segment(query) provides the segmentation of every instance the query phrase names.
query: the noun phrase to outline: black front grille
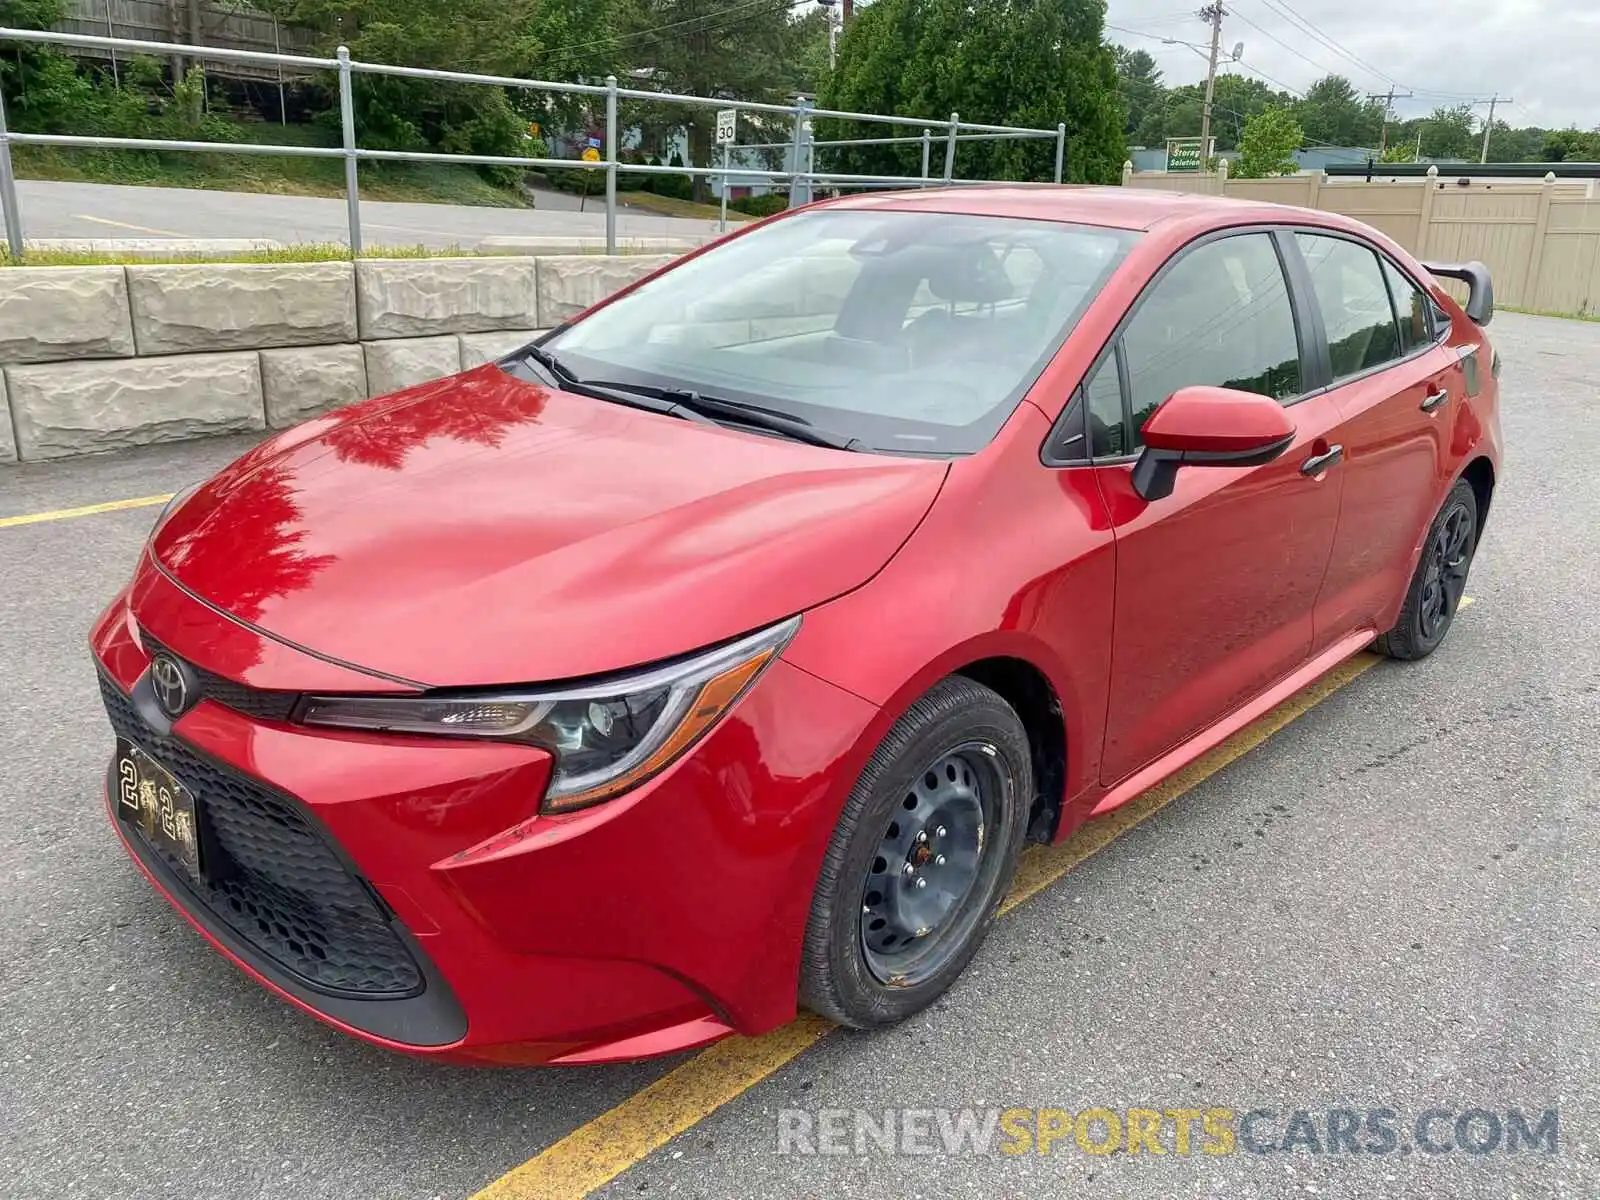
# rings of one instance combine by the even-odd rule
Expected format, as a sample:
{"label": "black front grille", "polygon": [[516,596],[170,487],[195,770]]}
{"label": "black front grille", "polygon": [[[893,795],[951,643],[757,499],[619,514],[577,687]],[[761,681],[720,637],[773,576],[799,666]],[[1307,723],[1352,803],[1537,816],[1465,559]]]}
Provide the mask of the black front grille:
{"label": "black front grille", "polygon": [[[100,689],[115,732],[147,751],[195,795],[205,879],[191,876],[181,862],[150,841],[143,842],[188,885],[194,896],[244,941],[311,988],[330,994],[376,998],[416,995],[425,983],[418,965],[385,916],[373,891],[347,868],[299,805],[253,780],[191,750],[178,738],[159,734],[140,717],[130,698],[102,675]],[[129,825],[133,836],[143,838],[136,825]]]}
{"label": "black front grille", "polygon": [[185,662],[200,680],[202,696],[249,716],[265,720],[288,721],[300,696],[299,692],[263,690],[235,682],[208,670],[175,653],[141,629],[140,641],[147,654],[153,656],[160,651]]}

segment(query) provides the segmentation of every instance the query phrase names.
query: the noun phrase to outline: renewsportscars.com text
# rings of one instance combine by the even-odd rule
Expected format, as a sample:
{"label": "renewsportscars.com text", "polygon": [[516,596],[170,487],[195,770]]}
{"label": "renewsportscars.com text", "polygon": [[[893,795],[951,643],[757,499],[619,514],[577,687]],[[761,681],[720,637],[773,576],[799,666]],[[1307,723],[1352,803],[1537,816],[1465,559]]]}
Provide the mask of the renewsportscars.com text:
{"label": "renewsportscars.com text", "polygon": [[1244,1108],[1214,1105],[1206,1107],[1094,1107],[1078,1110],[1048,1107],[918,1108],[855,1109],[851,1108],[783,1109],[778,1111],[776,1149],[779,1154],[859,1156],[900,1154],[966,1156],[1068,1153],[1190,1156],[1285,1153],[1374,1156],[1422,1154],[1426,1156],[1560,1153],[1559,1110],[1438,1105],[1407,1114],[1392,1108]]}

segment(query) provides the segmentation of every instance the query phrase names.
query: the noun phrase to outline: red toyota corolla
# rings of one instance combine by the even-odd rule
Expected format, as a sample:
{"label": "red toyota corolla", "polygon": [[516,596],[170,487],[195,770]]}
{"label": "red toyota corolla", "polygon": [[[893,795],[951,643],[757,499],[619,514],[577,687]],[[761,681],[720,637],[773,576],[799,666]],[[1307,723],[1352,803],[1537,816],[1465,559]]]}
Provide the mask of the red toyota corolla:
{"label": "red toyota corolla", "polygon": [[[1027,840],[1056,841],[1162,778],[1365,645],[1405,660],[1429,654],[1449,630],[1494,491],[1500,448],[1489,278],[1479,265],[1425,268],[1373,229],[1324,212],[1136,191],[1015,187],[856,197],[784,214],[679,262],[498,364],[352,407],[275,436],[169,507],[92,639],[117,744],[107,783],[113,824],[148,877],[229,958],[288,999],[340,1028],[395,1049],[481,1061],[574,1063],[640,1057],[782,1025],[802,1006],[853,1027],[883,1026],[923,1007],[947,988],[979,947]],[[1470,285],[1465,312],[1432,278],[1444,273]]]}

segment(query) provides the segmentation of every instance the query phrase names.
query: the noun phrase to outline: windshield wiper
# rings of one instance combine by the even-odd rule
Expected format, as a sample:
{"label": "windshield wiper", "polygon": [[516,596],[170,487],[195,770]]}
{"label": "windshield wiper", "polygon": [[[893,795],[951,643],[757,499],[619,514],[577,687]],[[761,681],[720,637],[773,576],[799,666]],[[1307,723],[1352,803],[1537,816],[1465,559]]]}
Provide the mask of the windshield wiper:
{"label": "windshield wiper", "polygon": [[529,346],[523,354],[542,367],[557,385],[566,390],[648,411],[655,412],[705,424],[716,424],[709,416],[674,402],[651,403],[663,399],[655,394],[656,389],[644,392],[625,385],[610,384],[605,382],[584,380],[574,373],[552,353],[539,346]]}
{"label": "windshield wiper", "polygon": [[672,407],[666,411],[687,411],[708,419],[715,416],[815,445],[842,450],[857,450],[861,445],[860,440],[820,429],[804,418],[755,405],[707,395],[696,390],[664,388],[611,381],[597,381],[596,386],[629,392],[667,402]]}

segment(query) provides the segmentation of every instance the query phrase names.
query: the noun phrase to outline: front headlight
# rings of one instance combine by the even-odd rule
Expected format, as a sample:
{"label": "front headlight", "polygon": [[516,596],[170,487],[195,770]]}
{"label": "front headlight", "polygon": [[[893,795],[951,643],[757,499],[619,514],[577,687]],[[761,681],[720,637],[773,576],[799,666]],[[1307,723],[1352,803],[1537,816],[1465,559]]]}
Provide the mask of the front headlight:
{"label": "front headlight", "polygon": [[657,668],[571,688],[467,694],[436,694],[412,697],[306,696],[295,716],[303,724],[378,731],[509,740],[542,746],[555,756],[555,768],[542,806],[545,812],[568,811],[609,799],[644,782],[682,755],[744,694],[793,636],[801,621],[798,616],[737,641]]}

